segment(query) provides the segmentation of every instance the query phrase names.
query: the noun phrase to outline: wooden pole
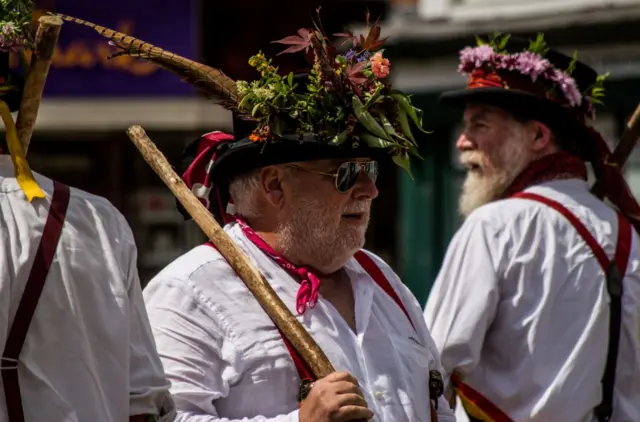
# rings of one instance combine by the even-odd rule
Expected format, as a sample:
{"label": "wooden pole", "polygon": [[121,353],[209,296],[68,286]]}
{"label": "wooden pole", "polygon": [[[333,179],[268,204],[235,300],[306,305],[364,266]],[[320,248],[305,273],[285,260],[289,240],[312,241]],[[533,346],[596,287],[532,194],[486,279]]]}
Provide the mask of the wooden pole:
{"label": "wooden pole", "polygon": [[55,16],[43,16],[39,18],[39,25],[37,30],[33,52],[24,88],[21,102],[16,123],[18,134],[23,150],[25,156],[26,156],[38,112],[55,47],[57,43],[62,24],[62,20]]}
{"label": "wooden pole", "polygon": [[[624,133],[612,153],[612,161],[622,169],[633,151],[640,136],[640,105],[639,103],[632,116],[628,122]],[[591,192],[602,200],[604,196],[604,186],[600,180],[596,180],[591,190]]]}
{"label": "wooden pole", "polygon": [[140,151],[145,160],[162,179],[221,254],[236,272],[258,301],[268,315],[300,354],[318,379],[322,378],[335,371],[332,365],[324,353],[300,323],[288,309],[259,271],[230,238],[207,209],[190,190],[172,168],[162,153],[148,137],[142,127],[135,125],[127,129],[127,135]]}

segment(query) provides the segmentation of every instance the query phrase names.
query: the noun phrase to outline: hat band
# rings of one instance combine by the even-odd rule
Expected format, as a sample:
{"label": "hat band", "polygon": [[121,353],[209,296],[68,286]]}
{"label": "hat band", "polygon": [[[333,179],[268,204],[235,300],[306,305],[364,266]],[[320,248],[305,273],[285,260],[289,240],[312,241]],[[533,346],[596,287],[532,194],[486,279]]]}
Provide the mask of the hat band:
{"label": "hat band", "polygon": [[558,95],[552,90],[548,90],[539,83],[533,82],[530,77],[511,72],[497,72],[493,70],[488,70],[484,68],[479,68],[472,71],[467,83],[467,89],[490,88],[502,88],[506,90],[517,90],[526,92],[534,95],[540,98],[552,101],[564,107],[571,108],[569,102],[563,97]]}

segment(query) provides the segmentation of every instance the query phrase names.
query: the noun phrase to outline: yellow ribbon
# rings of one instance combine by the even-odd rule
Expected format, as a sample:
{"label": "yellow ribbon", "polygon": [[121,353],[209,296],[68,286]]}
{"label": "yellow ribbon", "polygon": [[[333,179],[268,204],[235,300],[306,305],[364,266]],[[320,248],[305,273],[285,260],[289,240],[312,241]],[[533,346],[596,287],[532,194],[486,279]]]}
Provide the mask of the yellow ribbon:
{"label": "yellow ribbon", "polygon": [[4,101],[0,100],[0,115],[4,123],[6,131],[6,138],[7,144],[15,169],[17,181],[25,194],[29,202],[36,198],[45,198],[46,196],[36,181],[28,164],[21,144],[19,140],[16,127],[9,107]]}

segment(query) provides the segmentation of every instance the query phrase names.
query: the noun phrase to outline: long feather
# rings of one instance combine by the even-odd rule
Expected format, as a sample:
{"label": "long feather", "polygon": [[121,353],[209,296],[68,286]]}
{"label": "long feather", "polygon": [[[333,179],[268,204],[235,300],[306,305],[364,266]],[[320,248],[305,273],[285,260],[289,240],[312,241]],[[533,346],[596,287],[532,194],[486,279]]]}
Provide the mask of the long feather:
{"label": "long feather", "polygon": [[141,40],[108,28],[97,25],[81,19],[57,13],[49,13],[70,22],[90,27],[104,37],[110,40],[114,45],[122,50],[113,56],[126,55],[140,58],[151,62],[160,67],[175,73],[188,83],[198,88],[214,101],[234,111],[240,101],[235,81],[219,70],[165,50]]}

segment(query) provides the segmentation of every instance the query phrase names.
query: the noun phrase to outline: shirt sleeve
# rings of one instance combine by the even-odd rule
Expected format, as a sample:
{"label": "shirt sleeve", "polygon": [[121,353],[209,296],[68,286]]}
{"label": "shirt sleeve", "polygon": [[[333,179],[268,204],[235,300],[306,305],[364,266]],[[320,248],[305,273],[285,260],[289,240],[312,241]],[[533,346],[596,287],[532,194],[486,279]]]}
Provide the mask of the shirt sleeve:
{"label": "shirt sleeve", "polygon": [[158,417],[162,420],[170,420],[174,410],[169,391],[170,385],[165,375],[156,347],[142,295],[142,291],[137,268],[137,250],[129,227],[124,223],[123,245],[129,250],[128,258],[130,258],[127,273],[127,281],[129,300],[130,324],[130,360],[129,364],[130,386],[130,415],[152,415]]}
{"label": "shirt sleeve", "polygon": [[[158,276],[145,288],[144,295],[160,357],[172,386],[171,390],[177,412],[176,421],[187,422],[234,422],[235,420],[220,418],[215,406],[215,400],[228,395],[232,384],[239,376],[237,369],[240,358],[232,342],[228,340],[223,325],[210,307],[202,304],[195,286],[188,280]],[[259,416],[252,418],[242,418],[242,422],[298,422],[298,409],[290,413],[270,418]],[[209,274],[213,280],[230,274]]]}
{"label": "shirt sleeve", "polygon": [[499,300],[499,280],[497,275],[498,261],[495,257],[500,255],[494,230],[480,219],[468,219],[453,238],[445,255],[443,264],[431,291],[424,310],[424,318],[440,354],[445,373],[445,386],[449,387],[448,379],[455,369],[462,375],[473,371],[478,362],[486,333],[495,316]]}

